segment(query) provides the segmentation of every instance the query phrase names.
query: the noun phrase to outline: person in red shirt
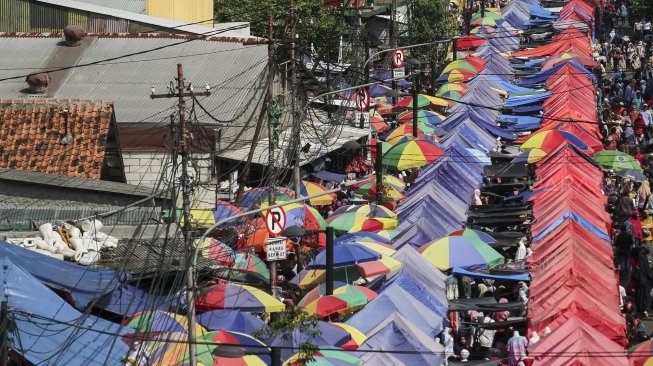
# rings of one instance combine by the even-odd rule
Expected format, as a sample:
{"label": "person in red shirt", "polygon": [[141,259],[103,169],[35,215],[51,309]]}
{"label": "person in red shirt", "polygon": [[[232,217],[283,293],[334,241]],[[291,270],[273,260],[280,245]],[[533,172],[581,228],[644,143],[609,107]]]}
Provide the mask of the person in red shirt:
{"label": "person in red shirt", "polygon": [[644,164],[643,163],[644,157],[645,157],[641,150],[639,146],[635,146],[635,147],[633,150],[632,155],[635,159],[639,161],[640,165]]}
{"label": "person in red shirt", "polygon": [[641,113],[637,113],[637,114],[633,122],[633,129],[637,140],[641,142],[643,135],[645,127],[645,123],[643,117]]}

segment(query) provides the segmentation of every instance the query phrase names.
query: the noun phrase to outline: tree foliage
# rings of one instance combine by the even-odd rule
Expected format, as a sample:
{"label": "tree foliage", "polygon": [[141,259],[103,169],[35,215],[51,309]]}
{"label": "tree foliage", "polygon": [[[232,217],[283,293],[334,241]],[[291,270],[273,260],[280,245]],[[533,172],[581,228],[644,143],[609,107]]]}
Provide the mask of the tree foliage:
{"label": "tree foliage", "polygon": [[635,0],[632,7],[631,11],[631,15],[635,20],[644,19],[648,19],[650,20],[653,16],[653,1],[649,0]]}
{"label": "tree foliage", "polygon": [[[311,43],[317,54],[324,54],[325,49],[337,47],[340,37],[349,34],[350,30],[347,20],[343,16],[341,10],[333,8],[324,8],[322,0],[295,0],[295,25],[297,36],[297,49],[308,54],[311,50]],[[274,37],[281,40],[289,40],[291,35],[290,0],[268,0],[263,2],[255,0],[215,0],[214,5],[217,21],[224,22],[234,22],[243,21],[250,22],[250,31],[252,35],[267,38],[268,33],[267,29],[268,15],[273,17],[275,30]]]}
{"label": "tree foliage", "polygon": [[[408,25],[411,44],[426,43],[449,38],[455,35],[456,31],[456,25],[455,18],[450,17],[448,6],[448,2],[443,0],[414,0],[413,9],[413,16]],[[434,47],[429,47],[411,49],[411,56],[416,57],[422,62],[429,62],[431,57],[435,51]]]}
{"label": "tree foliage", "polygon": [[294,330],[298,329],[301,334],[308,335],[307,339],[299,344],[298,361],[305,363],[313,361],[315,353],[319,351],[319,347],[310,341],[311,338],[315,338],[320,336],[321,332],[318,328],[318,322],[319,318],[314,315],[310,315],[298,307],[292,310],[287,310],[276,315],[276,318],[269,322],[268,327],[260,330],[253,333],[253,336],[260,339],[271,339],[280,338],[286,340],[292,340]]}

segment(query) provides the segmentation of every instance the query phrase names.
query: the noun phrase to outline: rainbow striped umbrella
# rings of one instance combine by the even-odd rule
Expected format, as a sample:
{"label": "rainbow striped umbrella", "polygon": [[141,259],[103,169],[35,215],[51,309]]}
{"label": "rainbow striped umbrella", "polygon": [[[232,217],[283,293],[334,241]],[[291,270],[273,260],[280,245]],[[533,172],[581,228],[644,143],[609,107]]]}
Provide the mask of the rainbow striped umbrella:
{"label": "rainbow striped umbrella", "polygon": [[448,82],[467,81],[472,79],[477,76],[478,72],[465,69],[455,69],[449,70],[444,72],[439,76],[437,80],[443,82]]}
{"label": "rainbow striped umbrella", "polygon": [[[220,200],[216,201],[215,209],[213,214],[214,216],[215,222],[241,214],[243,212],[237,207],[228,202]],[[227,225],[235,225],[242,224],[243,220],[242,218],[236,219],[227,223]]]}
{"label": "rainbow striped umbrella", "polygon": [[[343,282],[335,282],[333,292],[334,295],[347,295],[351,296],[351,299],[356,306],[363,304],[363,305],[375,299],[378,295],[373,291],[362,286],[353,285],[349,285]],[[326,295],[326,284],[321,284],[310,291],[299,301],[298,306],[302,307],[314,301],[318,298]]]}
{"label": "rainbow striped umbrella", "polygon": [[[223,330],[218,330],[197,336],[196,356],[199,365],[250,366],[263,366],[268,365],[271,360],[270,356],[265,353],[270,351],[267,346],[262,342],[247,334]],[[182,342],[169,347],[166,351],[153,358],[152,365],[174,365],[178,366],[187,365],[190,359],[188,345]],[[238,357],[230,357],[220,356],[220,350],[227,350],[233,347],[246,350],[244,351],[251,354]]]}
{"label": "rainbow striped umbrella", "polygon": [[[343,323],[334,322],[330,323],[344,330],[351,335],[352,340],[355,345],[355,349],[359,347],[367,340],[367,336],[362,332],[356,328],[350,325]],[[343,349],[347,349],[347,344],[342,346]]]}
{"label": "rainbow striped umbrella", "polygon": [[257,273],[261,274],[265,279],[270,280],[270,273],[269,269],[265,263],[258,257],[249,253],[242,253],[238,252],[240,253],[236,253],[234,261],[235,263],[234,268]]}
{"label": "rainbow striped umbrella", "polygon": [[[413,108],[413,98],[414,97],[410,96],[402,99],[395,105],[395,109],[396,107],[407,108]],[[431,105],[431,102],[427,96],[423,94],[419,94],[417,100],[417,108],[422,108],[427,107]]]}
{"label": "rainbow striped umbrella", "polygon": [[[442,122],[446,117],[438,113],[432,111],[424,110],[418,110],[417,116],[418,122],[422,122],[428,124],[434,125]],[[397,122],[401,124],[412,122],[413,118],[413,110],[408,110],[397,115]]]}
{"label": "rainbow striped umbrella", "polygon": [[477,73],[481,71],[485,68],[485,61],[482,59],[471,57],[467,57],[467,58],[450,62],[443,70],[442,73],[444,73],[455,70],[467,70],[474,73]]}
{"label": "rainbow striped umbrella", "polygon": [[517,163],[530,164],[537,163],[547,155],[545,151],[538,148],[534,148],[528,150],[521,153],[510,162],[513,163]]}
{"label": "rainbow striped umbrella", "polygon": [[[314,195],[328,191],[328,189],[324,186],[314,182],[302,181],[300,185],[300,195],[305,196]],[[334,193],[310,199],[309,202],[312,205],[316,206],[325,205],[329,205],[333,203],[337,199]]]}
{"label": "rainbow striped umbrella", "polygon": [[350,233],[364,231],[377,231],[385,229],[395,229],[398,225],[398,221],[395,219],[375,217],[370,217],[363,215],[351,213],[339,215],[330,217],[327,221],[334,229],[335,233]]}
{"label": "rainbow striped umbrella", "polygon": [[493,33],[495,30],[495,28],[488,26],[477,26],[479,27],[474,27],[470,32],[470,34],[479,36],[480,37],[484,37],[488,35]]}
{"label": "rainbow striped umbrella", "polygon": [[[321,318],[329,317],[349,310],[351,307],[345,298],[344,300],[341,295],[330,295],[320,297],[300,307],[309,314],[318,316]],[[359,306],[365,305],[363,304]]]}
{"label": "rainbow striped umbrella", "polygon": [[[321,350],[312,355],[313,360],[309,361],[304,359],[305,355],[301,353],[295,354],[284,363],[284,366],[358,366],[362,364],[362,361],[357,357],[343,351],[331,350]],[[363,343],[355,342],[359,345]],[[343,330],[348,331],[347,330],[341,327]],[[331,323],[334,324],[341,324],[339,323]],[[347,329],[353,328],[351,326]]]}
{"label": "rainbow striped umbrella", "polygon": [[[364,204],[360,205],[350,205],[342,206],[334,211],[331,217],[342,214],[346,213],[350,214],[353,213],[369,217],[388,218],[397,218],[397,214],[385,207],[381,205],[373,204]],[[392,184],[397,184],[388,178],[391,176],[384,175],[383,180]]]}
{"label": "rainbow striped umbrella", "polygon": [[196,298],[195,302],[197,311],[208,311],[218,309],[239,309],[243,311],[258,312],[279,312],[285,310],[285,305],[275,298],[260,289],[245,285],[239,285],[228,283],[220,280],[217,284],[202,291],[200,296]]}
{"label": "rainbow striped umbrella", "polygon": [[[391,245],[377,242],[369,241],[348,241],[344,243],[355,243],[362,246],[367,248],[383,256],[392,256],[396,251]],[[388,232],[388,230],[384,230],[384,232]]]}
{"label": "rainbow striped umbrella", "polygon": [[465,267],[475,265],[485,265],[492,266],[503,263],[504,257],[499,253],[487,244],[470,240],[460,236],[447,236],[424,245],[417,250],[432,263],[441,270],[447,270],[454,267]]}
{"label": "rainbow striped umbrella", "polygon": [[396,230],[382,230],[376,233],[376,234],[388,240],[392,240],[393,238],[399,234],[400,233]]}
{"label": "rainbow striped umbrella", "polygon": [[382,256],[380,260],[367,262],[357,264],[356,266],[358,270],[362,277],[367,278],[391,272],[399,269],[403,265],[399,261],[389,256]]}
{"label": "rainbow striped umbrella", "polygon": [[492,17],[487,15],[491,14],[493,13],[486,13],[486,17],[478,18],[472,21],[470,24],[472,27],[483,26],[488,26],[495,27],[497,23],[496,24],[496,20]]}
{"label": "rainbow striped umbrella", "polygon": [[491,236],[483,231],[466,228],[465,229],[457,230],[451,232],[446,236],[461,236],[470,240],[476,241],[488,244],[493,244],[498,242]]}
{"label": "rainbow striped umbrella", "polygon": [[425,140],[437,143],[441,141],[441,138],[434,133],[434,134],[427,135],[418,130],[417,137],[413,137],[411,132],[411,134],[395,137],[386,142],[391,146],[392,146],[410,141],[415,140]]}
{"label": "rainbow striped umbrella", "polygon": [[[168,333],[172,332],[179,333],[188,333],[188,319],[186,316],[159,310],[153,310],[151,311],[145,311],[136,313],[124,322],[125,326],[135,329],[140,333]],[[202,334],[206,332],[205,328],[198,324],[196,324],[196,334]]]}
{"label": "rainbow striped umbrella", "polygon": [[[412,135],[413,127],[412,123],[408,123],[399,126],[396,128],[386,136],[386,141],[389,141],[395,138],[402,137],[406,135]],[[435,128],[423,122],[418,121],[417,126],[418,133],[420,132],[425,135],[431,135],[435,133]]]}
{"label": "rainbow striped umbrella", "polygon": [[498,20],[502,18],[502,14],[498,12],[488,11],[487,8],[484,12],[484,14],[479,11],[473,14],[471,18],[472,21],[479,19],[486,18],[490,18],[494,20]]}
{"label": "rainbow striped umbrella", "polygon": [[[382,198],[381,196],[383,202],[395,202],[405,198],[402,192],[396,189],[390,184],[384,184],[382,191]],[[377,191],[376,182],[371,182],[362,186],[353,193],[358,197],[361,197],[366,200],[372,201],[376,200],[376,195]]]}
{"label": "rainbow striped umbrella", "polygon": [[455,82],[453,83],[446,83],[440,86],[437,91],[435,95],[442,95],[446,92],[451,91],[460,91],[464,92],[471,88],[468,84],[460,82]]}
{"label": "rainbow striped umbrella", "polygon": [[383,157],[382,165],[400,171],[424,166],[432,162],[444,154],[444,150],[435,143],[427,140],[414,140],[399,144],[392,147]]}
{"label": "rainbow striped umbrella", "polygon": [[582,150],[588,151],[591,150],[582,140],[570,132],[555,130],[547,130],[538,132],[532,135],[518,148],[522,151],[530,149],[537,148],[547,152],[553,151],[561,145],[565,143],[570,143]]}
{"label": "rainbow striped umbrella", "polygon": [[221,265],[229,267],[234,266],[236,254],[234,250],[226,244],[212,238],[205,238],[202,244],[202,252],[203,256]]}

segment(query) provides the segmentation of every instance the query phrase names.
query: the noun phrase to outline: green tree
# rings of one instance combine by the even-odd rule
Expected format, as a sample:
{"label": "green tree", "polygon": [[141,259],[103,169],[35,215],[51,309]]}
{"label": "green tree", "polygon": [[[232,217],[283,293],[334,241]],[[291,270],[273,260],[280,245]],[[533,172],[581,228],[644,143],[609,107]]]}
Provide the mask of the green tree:
{"label": "green tree", "polygon": [[[260,339],[267,338],[280,338],[286,340],[292,340],[294,330],[298,329],[302,334],[311,336],[309,338],[315,338],[321,335],[321,331],[318,328],[318,322],[319,318],[315,315],[311,315],[299,308],[291,310],[287,310],[276,315],[275,319],[270,322],[267,328],[254,332],[253,336]],[[319,351],[319,347],[313,343],[308,339],[299,344],[298,361],[306,363],[312,361],[315,353]]]}
{"label": "green tree", "polygon": [[[322,0],[295,0],[295,26],[297,34],[297,50],[308,54],[313,46],[316,53],[323,56],[326,50],[337,47],[340,37],[349,34],[350,28],[347,21],[343,16],[341,10],[334,8],[324,8]],[[250,31],[253,36],[267,37],[267,22],[268,16],[272,16],[275,24],[275,38],[283,40],[289,40],[291,35],[290,12],[290,0],[269,0],[264,2],[253,0],[215,0],[214,7],[217,20],[221,22],[234,22],[243,21],[250,22]]]}
{"label": "green tree", "polygon": [[[410,44],[425,43],[450,38],[457,33],[455,18],[450,17],[447,0],[413,0],[413,15],[411,20],[408,25]],[[435,51],[435,47],[423,47],[411,49],[411,56],[416,57],[423,63],[430,62]]]}
{"label": "green tree", "polygon": [[650,20],[653,16],[653,1],[649,0],[635,0],[632,7],[630,16],[635,20],[646,19]]}

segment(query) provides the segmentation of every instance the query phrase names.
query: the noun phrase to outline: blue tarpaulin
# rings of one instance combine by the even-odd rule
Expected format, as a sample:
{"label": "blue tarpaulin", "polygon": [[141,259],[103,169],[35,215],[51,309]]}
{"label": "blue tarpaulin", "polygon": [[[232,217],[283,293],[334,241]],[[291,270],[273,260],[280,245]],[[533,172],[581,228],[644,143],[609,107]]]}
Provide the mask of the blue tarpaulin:
{"label": "blue tarpaulin", "polygon": [[133,286],[122,284],[114,289],[111,293],[106,295],[96,303],[96,307],[104,309],[113,313],[128,317],[138,312],[156,309],[165,311],[169,311],[176,308],[178,303],[174,296],[154,296],[143,290]]}
{"label": "blue tarpaulin", "polygon": [[533,95],[529,95],[509,96],[504,105],[504,107],[509,108],[514,108],[516,107],[542,103],[553,94],[549,92],[545,92],[547,93],[542,93]]}
{"label": "blue tarpaulin", "polygon": [[440,316],[444,319],[446,319],[448,312],[447,302],[442,303],[432,296],[429,292],[430,284],[424,285],[420,284],[407,273],[403,273],[398,276],[389,284],[383,288],[378,292],[382,293],[387,289],[396,286],[401,288],[430,309],[432,311]]}
{"label": "blue tarpaulin", "polygon": [[[124,366],[123,358],[129,353],[128,347],[121,339],[122,335],[133,330],[90,315],[83,314],[76,310],[24,269],[15,264],[7,255],[3,254],[1,276],[2,288],[2,301],[7,301],[16,328],[9,333],[9,347],[32,364],[40,365],[91,366],[97,365]],[[31,267],[41,267],[41,262],[31,262]]]}
{"label": "blue tarpaulin", "polygon": [[0,257],[8,257],[17,265],[21,267],[47,286],[70,295],[73,306],[82,312],[90,305],[93,300],[111,292],[119,284],[119,276],[117,272],[86,267],[56,259],[0,240]]}
{"label": "blue tarpaulin", "polygon": [[338,183],[344,181],[346,177],[346,175],[339,174],[330,172],[328,171],[323,170],[315,173],[314,174],[315,177],[319,179],[332,182],[336,182]]}
{"label": "blue tarpaulin", "polygon": [[524,86],[530,86],[535,85],[542,84],[566,65],[571,65],[578,70],[577,72],[585,74],[591,78],[593,82],[596,82],[596,76],[576,61],[570,58],[567,62],[563,62],[556,65],[550,68],[531,75],[526,76],[520,79],[519,85]]}

